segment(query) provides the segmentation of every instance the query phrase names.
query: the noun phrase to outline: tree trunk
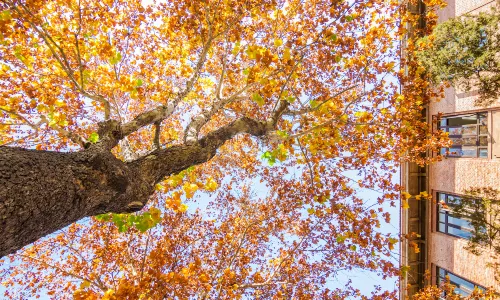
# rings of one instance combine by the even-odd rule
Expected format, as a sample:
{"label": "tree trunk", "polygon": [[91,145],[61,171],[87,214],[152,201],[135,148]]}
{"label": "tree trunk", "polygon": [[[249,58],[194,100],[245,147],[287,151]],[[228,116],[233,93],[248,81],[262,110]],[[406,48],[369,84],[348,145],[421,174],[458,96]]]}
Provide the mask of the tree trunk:
{"label": "tree trunk", "polygon": [[109,152],[104,152],[93,149],[72,153],[28,150],[20,148],[0,147],[0,257],[9,254],[42,237],[66,226],[82,218],[108,212],[130,212],[140,210],[154,191],[153,183],[144,181],[138,168],[117,159]]}
{"label": "tree trunk", "polygon": [[85,217],[110,212],[120,213],[137,211],[143,207],[154,192],[154,185],[170,175],[181,171],[191,166],[203,163],[214,157],[219,147],[238,134],[245,133],[258,137],[263,136],[275,128],[276,120],[264,121],[243,117],[207,134],[199,140],[181,145],[174,145],[165,149],[157,149],[149,154],[128,163],[118,160],[110,151],[123,135],[115,120],[105,123],[99,134],[102,139],[83,151],[72,153],[30,150],[12,147],[0,147],[0,257],[11,253],[45,235],[49,234]]}

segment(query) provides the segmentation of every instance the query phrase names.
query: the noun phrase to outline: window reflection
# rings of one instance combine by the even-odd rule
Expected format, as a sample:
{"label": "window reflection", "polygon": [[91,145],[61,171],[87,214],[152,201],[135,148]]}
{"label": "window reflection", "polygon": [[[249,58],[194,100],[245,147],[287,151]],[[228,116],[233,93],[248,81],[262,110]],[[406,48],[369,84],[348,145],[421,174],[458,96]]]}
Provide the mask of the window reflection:
{"label": "window reflection", "polygon": [[448,133],[452,142],[452,146],[448,148],[442,148],[440,152],[443,155],[451,157],[475,157],[488,158],[488,138],[487,117],[487,113],[477,113],[471,114],[441,118],[438,128]]}
{"label": "window reflection", "polygon": [[437,267],[437,284],[440,285],[444,283],[446,276],[449,276],[450,282],[452,284],[456,287],[454,292],[465,297],[469,296],[473,291],[475,287],[484,292],[486,288],[479,286],[473,284],[473,283],[466,280],[444,269]]}
{"label": "window reflection", "polygon": [[450,210],[450,206],[451,207],[460,203],[460,197],[443,193],[438,193],[438,198],[440,202],[438,206],[438,231],[452,235],[458,237],[467,239],[472,236],[473,228],[468,220],[455,217]]}

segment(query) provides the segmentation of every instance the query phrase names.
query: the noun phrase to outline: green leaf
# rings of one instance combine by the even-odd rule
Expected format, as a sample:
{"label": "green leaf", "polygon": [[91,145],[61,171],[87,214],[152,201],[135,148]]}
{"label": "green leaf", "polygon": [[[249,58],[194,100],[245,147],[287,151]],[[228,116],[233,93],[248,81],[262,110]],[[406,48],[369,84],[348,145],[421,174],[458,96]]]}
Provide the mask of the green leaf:
{"label": "green leaf", "polygon": [[263,106],[265,102],[261,95],[258,93],[253,93],[252,96],[252,100],[258,104],[259,106]]}
{"label": "green leaf", "polygon": [[267,151],[262,155],[262,159],[263,159],[267,160],[268,164],[272,166],[275,164],[276,160],[276,158],[272,152],[268,151]]}
{"label": "green leaf", "polygon": [[278,130],[277,131],[277,135],[281,137],[286,138],[288,137],[288,133],[286,131]]}
{"label": "green leaf", "polygon": [[141,87],[143,84],[143,80],[141,79],[137,79],[136,82],[136,87]]}
{"label": "green leaf", "polygon": [[398,239],[394,238],[389,238],[389,243],[392,244],[396,244],[398,241]]}
{"label": "green leaf", "polygon": [[274,155],[272,156],[278,158],[281,162],[285,161],[288,156],[288,151],[284,145],[285,144],[279,144],[277,149],[273,150],[272,154]]}
{"label": "green leaf", "polygon": [[343,243],[345,240],[347,238],[341,235],[340,235],[336,237],[336,241],[339,243]]}
{"label": "green leaf", "polygon": [[109,59],[109,63],[112,65],[115,65],[120,62],[122,58],[121,53],[117,51],[114,56],[113,56]]}
{"label": "green leaf", "polygon": [[295,98],[292,96],[288,96],[285,100],[290,103],[293,104],[295,102]]}
{"label": "green leaf", "polygon": [[109,221],[111,218],[109,214],[101,214],[94,217],[96,218],[96,219],[100,221]]}
{"label": "green leaf", "polygon": [[128,230],[128,226],[125,221],[125,217],[129,218],[125,215],[121,214],[113,214],[112,219],[113,223],[118,227],[118,231],[121,233],[125,232]]}
{"label": "green leaf", "polygon": [[127,219],[126,222],[128,226],[133,226],[134,224],[137,220],[137,216],[133,214],[129,214]]}
{"label": "green leaf", "polygon": [[5,10],[0,13],[0,21],[8,21],[12,19],[11,13],[10,10]]}
{"label": "green leaf", "polygon": [[97,143],[99,141],[99,137],[98,133],[94,132],[89,136],[88,141],[91,143]]}
{"label": "green leaf", "polygon": [[357,246],[355,245],[351,245],[350,248],[350,250],[355,251],[357,250]]}
{"label": "green leaf", "polygon": [[235,57],[239,52],[240,50],[240,41],[237,41],[235,44],[235,45],[232,51],[232,53]]}
{"label": "green leaf", "polygon": [[354,19],[353,16],[349,15],[345,17],[345,20],[348,22],[350,22]]}
{"label": "green leaf", "polygon": [[139,219],[135,226],[140,232],[145,232],[149,229],[153,227],[157,224],[152,218],[150,213],[148,212],[146,212],[140,216],[139,217],[138,215]]}
{"label": "green leaf", "polygon": [[24,62],[26,58],[22,55],[21,50],[22,52],[22,48],[19,46],[15,46],[14,49],[14,56],[20,60],[24,63]]}
{"label": "green leaf", "polygon": [[335,42],[337,39],[337,35],[335,34],[333,34],[329,37],[331,41]]}
{"label": "green leaf", "polygon": [[405,277],[410,269],[410,266],[401,266],[401,273],[402,277]]}

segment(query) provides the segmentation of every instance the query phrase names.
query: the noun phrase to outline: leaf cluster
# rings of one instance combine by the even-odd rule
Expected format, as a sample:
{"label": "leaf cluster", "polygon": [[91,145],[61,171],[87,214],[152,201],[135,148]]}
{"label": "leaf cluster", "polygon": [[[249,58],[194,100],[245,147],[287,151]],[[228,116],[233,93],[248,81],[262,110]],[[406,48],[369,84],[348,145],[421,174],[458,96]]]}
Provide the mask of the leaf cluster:
{"label": "leaf cluster", "polygon": [[450,19],[436,26],[431,34],[419,40],[420,46],[418,57],[420,62],[427,70],[435,83],[449,82],[466,92],[477,89],[479,96],[476,104],[487,105],[497,99],[500,94],[500,12],[493,8],[490,12],[482,12],[476,15],[470,14]]}

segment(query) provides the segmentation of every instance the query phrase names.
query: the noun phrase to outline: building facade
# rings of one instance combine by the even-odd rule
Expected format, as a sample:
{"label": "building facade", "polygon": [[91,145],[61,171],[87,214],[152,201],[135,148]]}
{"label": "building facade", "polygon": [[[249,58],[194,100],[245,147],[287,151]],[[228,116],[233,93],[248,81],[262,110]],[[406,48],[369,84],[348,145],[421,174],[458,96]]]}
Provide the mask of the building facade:
{"label": "building facade", "polygon": [[[401,299],[407,299],[426,284],[438,284],[448,275],[452,283],[457,286],[456,292],[466,296],[476,287],[481,288],[493,287],[500,288],[500,282],[495,281],[492,268],[486,267],[492,259],[487,249],[481,256],[474,255],[465,249],[471,229],[467,221],[454,217],[447,208],[439,203],[447,203],[463,196],[468,189],[488,187],[500,190],[500,99],[486,107],[476,106],[477,92],[465,92],[452,88],[447,88],[444,99],[430,103],[424,114],[429,122],[435,119],[434,127],[448,132],[454,145],[447,149],[442,149],[442,154],[447,153],[447,158],[423,168],[409,162],[401,167],[401,180],[408,193],[415,196],[424,191],[432,195],[433,201],[420,201],[413,198],[409,199],[410,209],[401,209],[401,234],[407,235],[413,232],[416,234],[401,243],[401,266],[409,266],[405,276],[401,280]],[[439,22],[465,14],[473,14],[483,11],[489,11],[492,6],[499,5],[499,0],[448,0],[448,6],[438,12]],[[438,113],[443,115],[437,120]],[[412,246],[414,242],[418,248]]]}

